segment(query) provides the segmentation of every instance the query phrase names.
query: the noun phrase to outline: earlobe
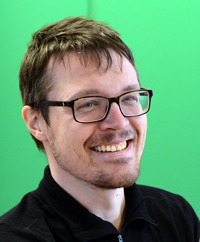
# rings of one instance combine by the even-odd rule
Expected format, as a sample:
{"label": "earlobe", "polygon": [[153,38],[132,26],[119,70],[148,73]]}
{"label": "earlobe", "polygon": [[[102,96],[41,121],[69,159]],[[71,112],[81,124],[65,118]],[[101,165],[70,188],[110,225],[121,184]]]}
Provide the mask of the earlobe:
{"label": "earlobe", "polygon": [[40,126],[40,120],[41,118],[37,111],[33,110],[33,108],[31,106],[25,105],[22,110],[22,116],[25,122],[30,133],[37,139],[41,141],[45,141],[46,140],[46,136],[42,130]]}

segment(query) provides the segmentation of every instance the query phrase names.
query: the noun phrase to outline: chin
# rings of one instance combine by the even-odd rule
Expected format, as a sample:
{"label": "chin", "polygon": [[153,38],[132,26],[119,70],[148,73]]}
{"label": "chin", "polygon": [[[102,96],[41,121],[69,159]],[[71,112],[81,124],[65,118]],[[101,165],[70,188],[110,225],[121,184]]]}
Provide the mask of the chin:
{"label": "chin", "polygon": [[98,179],[94,179],[97,180],[94,182],[93,180],[93,184],[97,187],[104,189],[115,189],[124,187],[125,188],[130,187],[138,180],[140,173],[140,169],[138,169],[133,172],[130,173],[130,170],[128,173],[120,174],[115,174],[113,178],[113,175],[103,174],[99,174]]}

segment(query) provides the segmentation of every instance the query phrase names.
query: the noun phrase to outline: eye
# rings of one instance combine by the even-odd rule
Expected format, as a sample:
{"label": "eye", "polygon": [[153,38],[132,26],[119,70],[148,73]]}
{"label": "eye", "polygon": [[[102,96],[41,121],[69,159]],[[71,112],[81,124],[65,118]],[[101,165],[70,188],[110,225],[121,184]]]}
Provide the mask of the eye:
{"label": "eye", "polygon": [[81,107],[87,107],[85,108],[89,107],[92,107],[94,104],[91,102],[89,102],[85,104]]}
{"label": "eye", "polygon": [[86,99],[82,99],[75,102],[75,107],[74,107],[76,111],[83,112],[89,112],[94,110],[99,107],[100,103],[96,100],[95,99],[91,99],[85,98]]}
{"label": "eye", "polygon": [[138,99],[136,95],[130,94],[131,95],[127,95],[122,98],[121,101],[123,104],[132,104],[138,102]]}

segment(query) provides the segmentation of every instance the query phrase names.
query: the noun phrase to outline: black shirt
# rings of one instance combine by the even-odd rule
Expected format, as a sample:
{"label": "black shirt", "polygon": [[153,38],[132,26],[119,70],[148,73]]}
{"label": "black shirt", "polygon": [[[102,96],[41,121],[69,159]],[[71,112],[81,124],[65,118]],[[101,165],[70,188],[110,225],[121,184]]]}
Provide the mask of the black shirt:
{"label": "black shirt", "polygon": [[136,242],[144,241],[151,242],[155,242],[159,241],[166,242],[199,242],[200,232],[200,225],[199,220],[192,208],[182,197],[156,188],[134,184],[132,187],[125,189],[126,205],[126,215],[124,224],[120,235],[116,228],[110,223],[102,219],[91,213],[61,188],[52,178],[50,172],[49,167],[47,167],[43,178],[38,189],[25,195],[19,204],[0,218],[0,241],[3,242],[45,242],[84,242],[88,241],[93,242],[109,242],[113,241]]}

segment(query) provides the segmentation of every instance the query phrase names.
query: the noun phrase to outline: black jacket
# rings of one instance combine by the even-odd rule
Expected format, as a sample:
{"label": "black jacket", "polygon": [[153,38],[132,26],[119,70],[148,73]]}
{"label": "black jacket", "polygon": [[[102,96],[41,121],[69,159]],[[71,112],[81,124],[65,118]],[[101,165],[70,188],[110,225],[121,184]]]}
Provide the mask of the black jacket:
{"label": "black jacket", "polygon": [[88,241],[93,242],[109,242],[113,241],[136,242],[144,241],[151,242],[199,242],[200,232],[200,227],[199,220],[192,208],[182,197],[159,189],[134,184],[131,188],[125,189],[126,203],[126,210],[127,212],[122,230],[120,234],[112,224],[96,216],[83,207],[60,187],[57,184],[51,177],[49,167],[47,167],[43,178],[38,189],[26,195],[19,204],[7,213],[0,217],[0,242],[73,242],[84,242]]}

